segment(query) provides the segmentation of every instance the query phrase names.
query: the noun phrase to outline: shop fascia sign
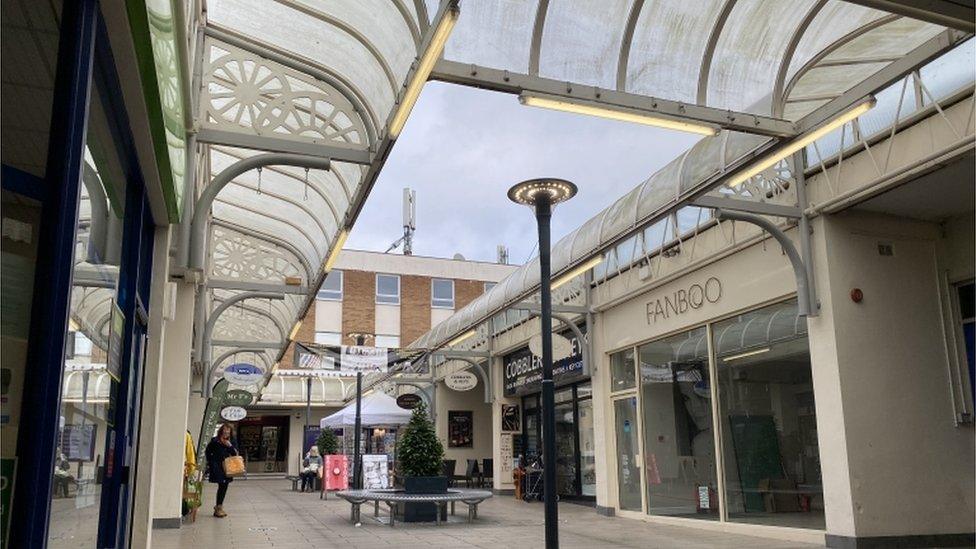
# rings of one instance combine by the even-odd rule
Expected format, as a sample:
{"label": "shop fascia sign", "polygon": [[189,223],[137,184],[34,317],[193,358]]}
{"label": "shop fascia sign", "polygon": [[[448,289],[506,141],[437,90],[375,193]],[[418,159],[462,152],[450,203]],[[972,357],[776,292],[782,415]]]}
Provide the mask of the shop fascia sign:
{"label": "shop fascia sign", "polygon": [[721,281],[715,277],[709,277],[705,281],[692,284],[685,288],[679,288],[669,294],[647,301],[646,310],[647,323],[651,325],[701,308],[708,304],[715,304],[721,299],[723,290]]}
{"label": "shop fascia sign", "polygon": [[[541,358],[533,354],[531,349],[524,347],[504,357],[504,393],[509,396],[531,392],[538,389],[542,378],[542,365]],[[567,357],[553,362],[553,378],[558,383],[580,376],[583,372],[582,343],[573,331],[564,331],[559,334],[570,341],[571,347],[571,354]],[[585,325],[580,325],[581,331],[585,331]]]}

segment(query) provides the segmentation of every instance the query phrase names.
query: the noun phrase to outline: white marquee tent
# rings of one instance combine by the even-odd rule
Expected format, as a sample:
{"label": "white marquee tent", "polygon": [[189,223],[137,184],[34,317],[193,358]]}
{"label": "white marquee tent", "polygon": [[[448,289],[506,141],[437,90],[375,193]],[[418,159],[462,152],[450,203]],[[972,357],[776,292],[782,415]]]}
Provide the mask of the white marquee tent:
{"label": "white marquee tent", "polygon": [[[381,426],[404,425],[409,422],[412,412],[399,407],[393,398],[381,392],[375,392],[363,398],[361,404],[361,425],[366,426]],[[336,428],[355,424],[356,404],[353,402],[341,410],[322,419],[319,425],[323,428]]]}

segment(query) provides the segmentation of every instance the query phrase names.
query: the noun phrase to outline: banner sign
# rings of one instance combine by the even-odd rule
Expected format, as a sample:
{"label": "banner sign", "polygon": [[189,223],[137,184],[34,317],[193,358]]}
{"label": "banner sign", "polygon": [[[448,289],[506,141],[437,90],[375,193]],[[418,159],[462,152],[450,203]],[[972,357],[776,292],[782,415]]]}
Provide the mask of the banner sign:
{"label": "banner sign", "polygon": [[344,455],[327,455],[325,458],[325,473],[324,477],[326,490],[345,490],[349,488],[348,473],[348,458]]}
{"label": "banner sign", "polygon": [[106,365],[106,369],[110,376],[117,382],[121,380],[122,356],[122,348],[125,319],[124,315],[117,303],[113,299],[111,316],[110,320],[109,341]]}
{"label": "banner sign", "polygon": [[246,391],[236,389],[228,391],[229,383],[226,379],[221,379],[214,385],[211,398],[207,402],[198,439],[197,456],[198,468],[202,471],[205,467],[205,449],[210,440],[214,435],[218,425],[222,419],[220,413],[223,409],[229,406],[245,406],[250,405],[253,399],[253,395]]}
{"label": "banner sign", "polygon": [[341,346],[341,352],[340,367],[342,371],[353,373],[383,373],[388,371],[388,352],[387,348],[360,346]]}
{"label": "banner sign", "polygon": [[248,386],[261,382],[265,374],[262,369],[252,364],[244,363],[237,363],[226,366],[223,371],[223,378],[234,385]]}
{"label": "banner sign", "polygon": [[[504,396],[510,396],[521,395],[541,391],[542,367],[541,359],[533,354],[529,347],[524,347],[506,356],[503,360],[504,386]],[[586,342],[580,342],[572,330],[560,333],[572,343],[572,353],[569,357],[553,362],[553,378],[556,385],[564,384],[581,378],[583,373],[582,345]],[[581,325],[580,330],[585,333],[585,325]]]}
{"label": "banner sign", "polygon": [[304,427],[304,445],[302,451],[303,460],[305,455],[317,442],[321,432],[321,427],[316,425],[309,425]]}

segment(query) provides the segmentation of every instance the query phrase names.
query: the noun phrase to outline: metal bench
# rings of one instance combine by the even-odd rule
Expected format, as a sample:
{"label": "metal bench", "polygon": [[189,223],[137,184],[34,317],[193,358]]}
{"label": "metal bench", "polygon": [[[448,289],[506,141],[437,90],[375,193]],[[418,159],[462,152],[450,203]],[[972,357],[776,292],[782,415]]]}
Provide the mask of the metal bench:
{"label": "metal bench", "polygon": [[337,496],[348,501],[352,504],[351,515],[351,523],[356,524],[360,523],[360,506],[369,501],[374,501],[374,516],[378,516],[380,502],[386,503],[390,510],[390,527],[395,525],[397,505],[401,503],[434,503],[437,507],[436,520],[437,526],[441,524],[441,512],[446,509],[447,503],[451,503],[451,512],[453,516],[455,503],[459,502],[468,505],[468,523],[472,522],[477,516],[477,508],[480,503],[487,499],[492,497],[492,492],[485,490],[472,490],[450,489],[446,493],[436,494],[408,494],[401,490],[349,490],[337,492]]}

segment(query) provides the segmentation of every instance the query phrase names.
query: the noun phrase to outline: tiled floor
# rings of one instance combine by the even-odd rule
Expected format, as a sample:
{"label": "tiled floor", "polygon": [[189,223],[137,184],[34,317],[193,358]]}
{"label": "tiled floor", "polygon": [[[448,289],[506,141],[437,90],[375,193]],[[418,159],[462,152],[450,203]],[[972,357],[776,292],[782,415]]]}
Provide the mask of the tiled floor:
{"label": "tiled floor", "polygon": [[[194,548],[245,549],[270,548],[321,549],[334,547],[411,549],[436,547],[529,548],[543,547],[543,507],[541,503],[521,503],[508,496],[492,498],[479,507],[479,518],[473,525],[464,522],[466,508],[460,504],[452,521],[440,527],[430,524],[399,524],[393,529],[372,519],[372,507],[363,506],[363,526],[356,527],[349,523],[349,504],[334,497],[322,502],[316,494],[303,494],[290,491],[290,482],[280,479],[261,480],[238,480],[231,485],[225,504],[229,517],[220,520],[211,516],[214,489],[210,488],[205,494],[206,504],[200,511],[196,522],[177,530],[154,530],[152,546],[156,549]],[[609,547],[652,548],[797,548],[813,546],[676,526],[654,525],[631,519],[601,517],[590,507],[561,503],[560,508],[560,541],[563,548],[595,549]]]}

